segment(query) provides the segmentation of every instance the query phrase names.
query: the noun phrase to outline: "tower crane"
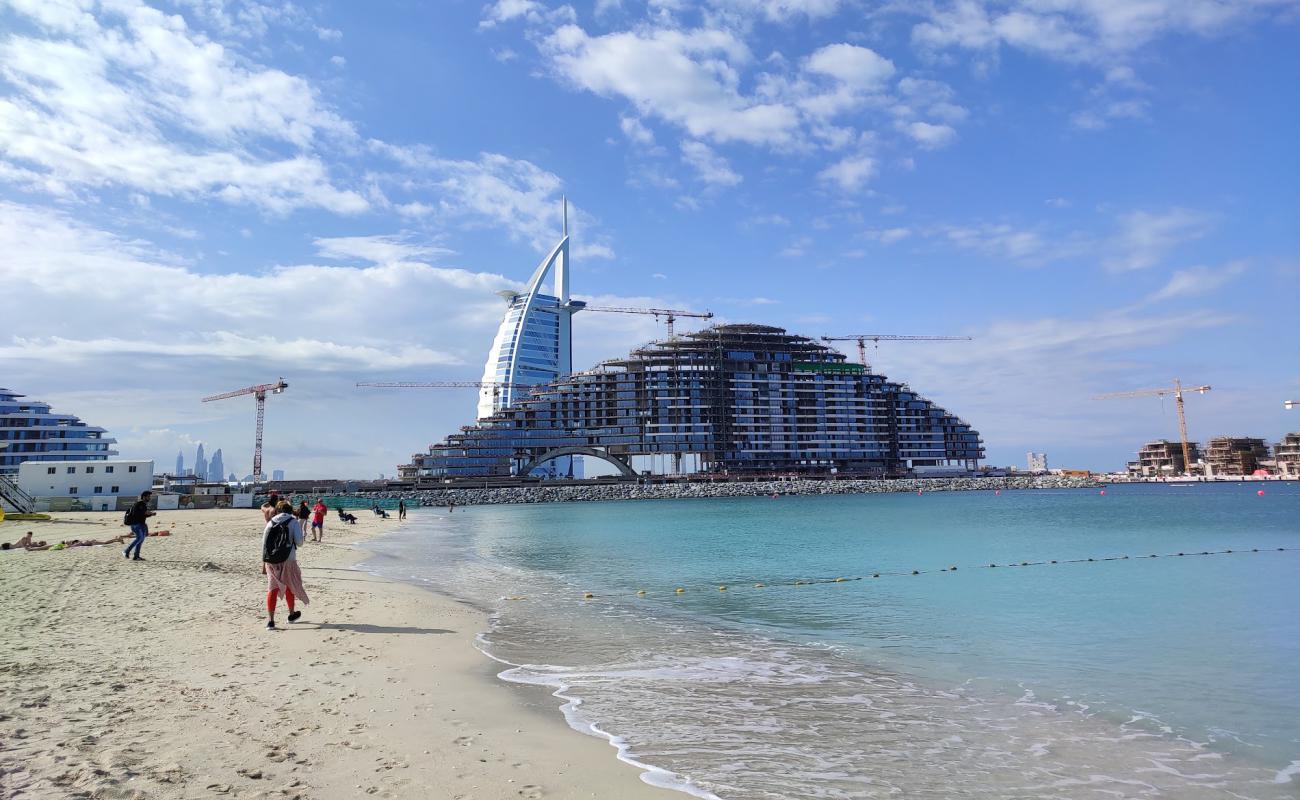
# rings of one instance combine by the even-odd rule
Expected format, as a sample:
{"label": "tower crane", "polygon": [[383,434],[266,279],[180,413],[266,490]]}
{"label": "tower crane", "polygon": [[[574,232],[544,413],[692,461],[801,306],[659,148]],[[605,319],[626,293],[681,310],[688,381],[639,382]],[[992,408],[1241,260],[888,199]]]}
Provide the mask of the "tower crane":
{"label": "tower crane", "polygon": [[1211,390],[1212,386],[1206,385],[1191,387],[1184,387],[1179,379],[1174,379],[1172,388],[1160,388],[1111,393],[1096,396],[1094,399],[1112,399],[1156,396],[1163,397],[1171,394],[1175,397],[1184,465],[1184,475],[1190,475],[1190,453],[1184,409],[1184,392],[1196,392],[1202,395]]}
{"label": "tower crane", "polygon": [[480,389],[491,388],[495,400],[503,388],[508,388],[512,390],[529,390],[539,388],[539,384],[530,384],[492,381],[393,381],[391,382],[356,382],[357,387],[410,389],[437,388],[475,388]]}
{"label": "tower crane", "polygon": [[861,365],[870,373],[870,368],[866,356],[866,343],[869,339],[878,346],[879,341],[970,341],[972,337],[964,336],[895,335],[883,334],[866,334],[862,335],[822,336],[821,340],[827,342],[856,341]]}
{"label": "tower crane", "polygon": [[1292,400],[1284,401],[1284,408],[1289,410],[1300,404],[1300,401]]}
{"label": "tower crane", "polygon": [[711,319],[714,315],[708,311],[700,312],[672,309],[648,308],[605,307],[585,305],[582,310],[598,312],[651,315],[658,320],[661,315],[665,318],[667,331],[669,340],[674,338],[674,324],[677,318],[690,318]]}
{"label": "tower crane", "polygon": [[252,386],[203,398],[202,402],[209,402],[243,395],[254,394],[256,402],[256,426],[253,465],[253,480],[259,482],[265,479],[262,471],[263,439],[265,404],[267,393],[278,394],[283,392],[289,385],[280,378],[276,382]]}

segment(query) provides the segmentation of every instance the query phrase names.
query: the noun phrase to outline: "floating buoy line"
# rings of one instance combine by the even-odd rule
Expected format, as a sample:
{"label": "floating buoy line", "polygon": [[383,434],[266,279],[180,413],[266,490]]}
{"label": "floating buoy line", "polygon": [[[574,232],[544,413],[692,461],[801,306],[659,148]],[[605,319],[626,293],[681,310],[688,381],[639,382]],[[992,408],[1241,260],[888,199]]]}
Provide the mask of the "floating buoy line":
{"label": "floating buoy line", "polygon": [[[1277,547],[1273,548],[1259,548],[1189,551],[1131,556],[1127,555],[1032,561],[989,562],[965,569],[1000,569],[1075,564],[1191,557],[1291,552],[1300,551],[1297,547]],[[905,577],[954,572],[958,571],[957,564],[936,569],[916,569],[872,572],[868,575],[840,576],[829,578],[812,578],[752,583],[753,589],[835,584],[866,581],[892,577]],[[710,583],[707,590],[725,593],[744,587],[745,581]],[[686,586],[677,586],[660,594],[684,595],[690,591]],[[644,598],[656,593],[644,588],[638,588],[634,593],[637,598]],[[596,593],[588,591],[582,593],[583,599],[589,600],[598,598]],[[507,597],[506,600],[524,600],[524,597]]]}

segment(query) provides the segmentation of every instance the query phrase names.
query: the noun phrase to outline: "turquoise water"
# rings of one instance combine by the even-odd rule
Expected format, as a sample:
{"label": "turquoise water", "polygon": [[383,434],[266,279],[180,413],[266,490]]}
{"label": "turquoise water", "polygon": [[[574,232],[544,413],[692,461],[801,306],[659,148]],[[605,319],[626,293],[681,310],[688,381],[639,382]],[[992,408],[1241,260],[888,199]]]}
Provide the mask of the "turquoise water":
{"label": "turquoise water", "polygon": [[406,529],[379,542],[369,568],[461,596],[495,611],[483,650],[511,666],[502,677],[556,687],[573,726],[612,737],[625,759],[652,768],[646,779],[702,795],[726,798],[843,797],[1297,797],[1300,785],[1300,489],[1285,485],[1229,485],[1185,487],[1146,485],[1093,490],[907,494],[504,506],[420,512]]}

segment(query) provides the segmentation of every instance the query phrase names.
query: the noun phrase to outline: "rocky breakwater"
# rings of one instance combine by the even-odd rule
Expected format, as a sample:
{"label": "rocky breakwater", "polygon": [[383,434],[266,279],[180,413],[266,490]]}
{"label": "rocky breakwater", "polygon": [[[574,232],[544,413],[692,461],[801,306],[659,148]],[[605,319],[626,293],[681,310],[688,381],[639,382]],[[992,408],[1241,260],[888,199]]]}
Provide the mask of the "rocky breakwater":
{"label": "rocky breakwater", "polygon": [[1048,476],[1025,476],[1021,477],[971,477],[877,480],[805,480],[740,482],[638,483],[494,488],[460,488],[395,491],[366,494],[367,498],[403,499],[412,506],[483,505],[529,503],[771,496],[775,495],[827,495],[896,492],[977,491],[1024,489],[1075,489],[1098,488],[1104,485],[1092,478]]}

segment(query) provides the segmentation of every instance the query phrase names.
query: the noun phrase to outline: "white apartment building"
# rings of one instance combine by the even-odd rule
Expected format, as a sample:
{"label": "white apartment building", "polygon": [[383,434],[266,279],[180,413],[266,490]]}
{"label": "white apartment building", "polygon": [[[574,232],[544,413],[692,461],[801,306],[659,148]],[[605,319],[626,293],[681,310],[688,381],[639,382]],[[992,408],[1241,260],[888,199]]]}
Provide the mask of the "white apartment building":
{"label": "white apartment building", "polygon": [[110,460],[89,462],[79,461],[30,461],[19,464],[17,486],[37,500],[38,504],[49,506],[50,501],[57,499],[61,505],[70,499],[79,505],[97,511],[116,511],[118,497],[138,497],[141,492],[152,488],[154,464],[153,460]]}

